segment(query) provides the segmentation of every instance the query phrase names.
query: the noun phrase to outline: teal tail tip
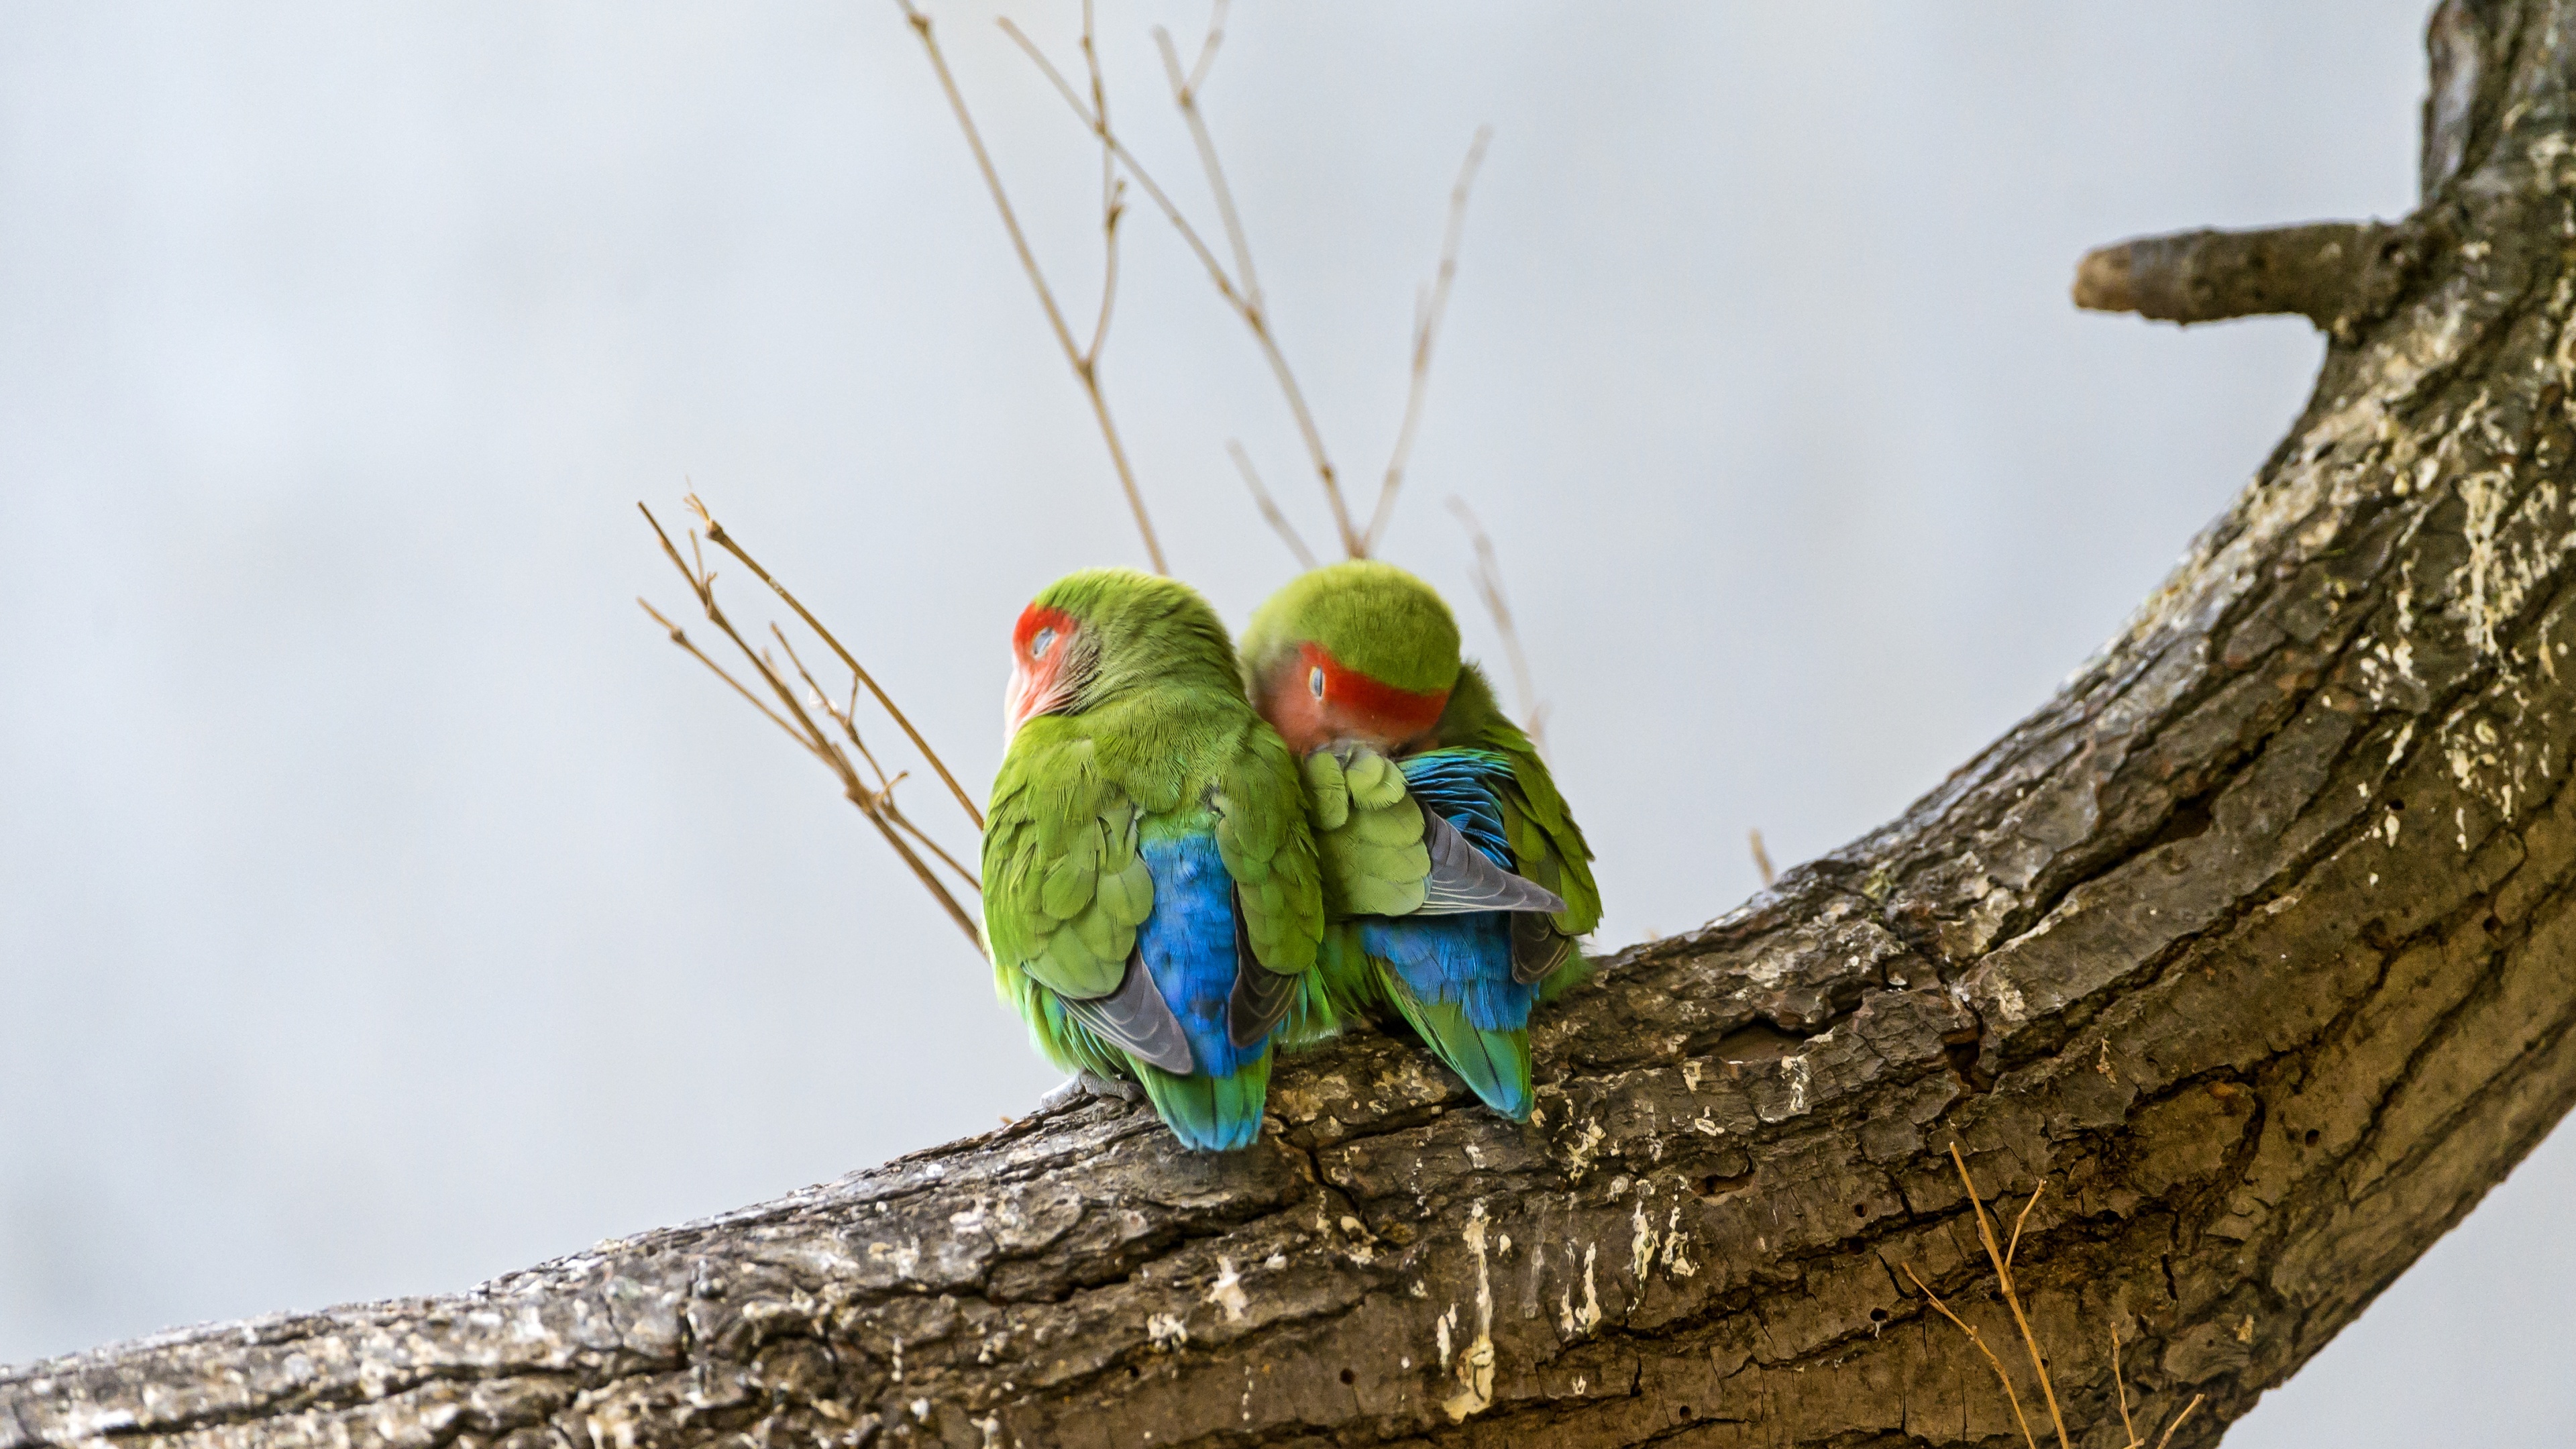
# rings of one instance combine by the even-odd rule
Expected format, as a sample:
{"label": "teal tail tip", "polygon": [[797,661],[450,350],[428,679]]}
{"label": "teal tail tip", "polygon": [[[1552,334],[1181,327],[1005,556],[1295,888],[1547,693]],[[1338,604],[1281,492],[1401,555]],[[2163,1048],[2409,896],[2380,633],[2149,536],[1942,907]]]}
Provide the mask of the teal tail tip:
{"label": "teal tail tip", "polygon": [[1249,1148],[1259,1140],[1266,1096],[1268,1059],[1224,1079],[1201,1076],[1178,1077],[1147,1066],[1138,1072],[1147,1094],[1162,1121],[1184,1147],[1199,1152],[1228,1152]]}
{"label": "teal tail tip", "polygon": [[1535,1092],[1527,1082],[1497,1082],[1486,1084],[1469,1082],[1485,1105],[1497,1114],[1515,1122],[1527,1122],[1535,1106]]}

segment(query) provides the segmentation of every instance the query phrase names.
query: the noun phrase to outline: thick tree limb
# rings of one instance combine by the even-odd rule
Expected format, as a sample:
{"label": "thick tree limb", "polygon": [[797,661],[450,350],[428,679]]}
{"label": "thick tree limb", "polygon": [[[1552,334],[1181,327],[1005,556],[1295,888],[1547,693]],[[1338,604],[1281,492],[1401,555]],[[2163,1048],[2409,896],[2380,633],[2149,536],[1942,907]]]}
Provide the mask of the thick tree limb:
{"label": "thick tree limb", "polygon": [[1346,1041],[1283,1069],[1261,1146],[1224,1161],[1181,1155],[1139,1106],[1089,1100],[725,1218],[620,1241],[459,1294],[198,1328],[0,1374],[0,1449],[98,1438],[190,1446],[383,1442],[576,1449],[740,1441],[769,1445],[1972,1444],[2015,1433],[2005,1397],[1973,1350],[1905,1279],[1913,1272],[1991,1339],[2011,1340],[1947,1146],[1958,1142],[1980,1185],[2020,1200],[2047,1179],[2013,1266],[2068,1420],[2108,1444],[2119,1399],[2102,1346],[2117,1332],[2143,1424],[2208,1397],[2174,1442],[2204,1445],[2322,1345],[2481,1196],[2576,1101],[2576,689],[2575,485],[2576,281],[2563,240],[2576,193],[2576,0],[2452,3],[2434,36],[2479,61],[2432,198],[2442,236],[2385,304],[2332,345],[2313,400],[2267,467],[2126,630],[2054,699],[1899,819],[1700,931],[1623,953],[1540,1031],[1541,1112],[1526,1128],[1495,1120],[1417,1050],[1376,1036]]}

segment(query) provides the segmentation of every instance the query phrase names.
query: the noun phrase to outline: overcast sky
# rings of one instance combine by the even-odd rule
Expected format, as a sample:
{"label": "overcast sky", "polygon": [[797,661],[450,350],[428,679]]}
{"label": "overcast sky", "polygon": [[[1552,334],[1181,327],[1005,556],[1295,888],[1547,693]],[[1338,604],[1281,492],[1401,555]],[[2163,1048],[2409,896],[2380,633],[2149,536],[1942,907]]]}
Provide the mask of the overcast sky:
{"label": "overcast sky", "polygon": [[[1068,568],[1143,559],[1100,445],[912,38],[889,3],[0,4],[0,498],[12,527],[0,617],[0,1361],[193,1321],[466,1284],[606,1237],[732,1207],[988,1125],[1051,1085],[973,956],[814,765],[668,645],[632,601],[686,602],[632,507],[697,491],[857,649],[980,793],[997,761],[1006,629],[1027,596]],[[1342,472],[1367,496],[1397,430],[1414,293],[1435,262],[1447,188],[1475,127],[1495,126],[1391,555],[1451,592],[1490,657],[1449,495],[1470,499],[1499,545],[1567,791],[1600,851],[1609,945],[1698,924],[1751,891],[1750,827],[1786,866],[1879,824],[2034,705],[2114,629],[2260,462],[2305,397],[2320,347],[2294,319],[2180,330],[2072,312],[2065,286],[2085,247],[2145,230],[2400,214],[2411,205],[2421,2],[2025,4],[1246,5],[1207,91],[1278,325]],[[2576,1186],[2566,1140],[2554,1141],[2231,1441],[2247,1445],[2535,1442],[2576,1416],[2561,1344],[2576,1258],[2549,1214]],[[1164,223],[1133,213],[1105,376],[1171,563],[1238,622],[1291,568],[1236,483],[1223,443],[1241,437],[1311,540],[1323,516],[1277,390]],[[1097,167],[1065,110],[974,6],[939,6],[943,35],[1077,326],[1098,295]],[[1209,215],[1146,37],[1203,11],[1103,0],[1113,113],[1186,204]],[[1013,12],[1068,62],[1076,9],[1061,2]],[[913,782],[909,808],[970,846],[935,789]]]}

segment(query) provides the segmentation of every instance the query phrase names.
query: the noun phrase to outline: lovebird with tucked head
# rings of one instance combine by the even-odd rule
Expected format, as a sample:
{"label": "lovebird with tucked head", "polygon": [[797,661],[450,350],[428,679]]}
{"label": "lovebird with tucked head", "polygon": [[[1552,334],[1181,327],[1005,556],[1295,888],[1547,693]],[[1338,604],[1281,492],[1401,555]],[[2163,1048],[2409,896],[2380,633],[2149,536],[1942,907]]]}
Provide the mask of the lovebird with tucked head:
{"label": "lovebird with tucked head", "polygon": [[1012,635],[1013,671],[1005,708],[1009,744],[992,793],[982,854],[986,935],[1001,995],[1027,1022],[1039,1051],[1068,1071],[1137,1082],[1179,1141],[1197,1150],[1238,1150],[1258,1138],[1274,1046],[1285,1037],[1324,1034],[1332,1021],[1315,973],[1322,917],[1317,856],[1303,809],[1297,760],[1246,700],[1231,643],[1213,610],[1188,586],[1129,569],[1075,572],[1048,587],[1024,610]]}
{"label": "lovebird with tucked head", "polygon": [[1596,927],[1601,912],[1587,845],[1528,736],[1502,714],[1481,669],[1460,659],[1458,627],[1444,601],[1418,578],[1382,562],[1354,561],[1319,568],[1291,582],[1257,611],[1243,638],[1244,681],[1255,705],[1301,759],[1331,921],[1322,955],[1325,986],[1336,1011],[1402,1020],[1497,1113],[1526,1120],[1534,1104],[1527,1028],[1535,1006],[1579,977],[1584,965],[1574,939]]}

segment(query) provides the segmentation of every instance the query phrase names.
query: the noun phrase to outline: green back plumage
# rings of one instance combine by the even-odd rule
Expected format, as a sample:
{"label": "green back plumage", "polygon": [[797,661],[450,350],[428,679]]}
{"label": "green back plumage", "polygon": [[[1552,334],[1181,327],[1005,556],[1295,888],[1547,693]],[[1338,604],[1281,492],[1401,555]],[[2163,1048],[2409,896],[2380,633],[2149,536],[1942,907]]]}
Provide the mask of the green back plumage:
{"label": "green back plumage", "polygon": [[1406,691],[1435,694],[1450,689],[1459,671],[1459,633],[1451,612],[1436,592],[1400,567],[1373,560],[1352,560],[1312,570],[1284,586],[1258,609],[1243,634],[1242,653],[1246,669],[1257,676],[1302,641],[1320,643],[1342,664]]}
{"label": "green back plumage", "polygon": [[[1245,929],[1257,966],[1292,977],[1312,970],[1322,926],[1319,874],[1293,757],[1245,699],[1224,628],[1204,600],[1183,584],[1126,570],[1092,570],[1060,579],[1035,601],[1071,615],[1080,624],[1063,666],[1075,683],[1065,710],[1027,720],[1014,735],[994,785],[983,849],[986,933],[1002,996],[1027,1020],[1045,1053],[1065,1068],[1144,1079],[1157,1102],[1190,1117],[1198,1104],[1232,1112],[1241,1102],[1198,1103],[1185,1092],[1084,1027],[1057,998],[1091,999],[1116,991],[1154,901],[1154,884],[1139,849],[1146,841],[1203,831],[1211,834],[1242,908]],[[1250,1094],[1255,1118],[1267,1060],[1227,1091]],[[1312,1005],[1300,1013],[1307,1033],[1328,1017]]]}

